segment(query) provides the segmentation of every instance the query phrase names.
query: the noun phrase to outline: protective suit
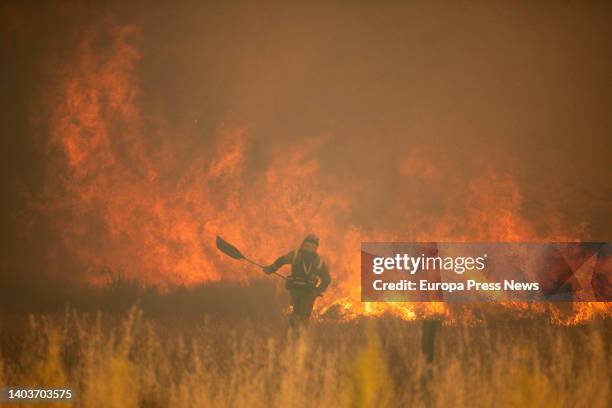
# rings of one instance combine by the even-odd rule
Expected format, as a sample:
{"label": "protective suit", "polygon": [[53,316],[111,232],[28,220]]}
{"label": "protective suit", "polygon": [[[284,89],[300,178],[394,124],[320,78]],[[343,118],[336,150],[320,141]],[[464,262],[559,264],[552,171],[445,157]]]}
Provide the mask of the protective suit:
{"label": "protective suit", "polygon": [[286,289],[290,292],[292,307],[292,313],[290,317],[290,324],[294,327],[309,320],[314,304],[315,299],[325,291],[331,281],[327,265],[323,259],[317,253],[319,240],[316,236],[311,234],[304,239],[299,249],[290,252],[280,257],[272,264],[263,268],[264,272],[270,274],[275,272],[284,265],[291,264],[291,273],[286,281]]}

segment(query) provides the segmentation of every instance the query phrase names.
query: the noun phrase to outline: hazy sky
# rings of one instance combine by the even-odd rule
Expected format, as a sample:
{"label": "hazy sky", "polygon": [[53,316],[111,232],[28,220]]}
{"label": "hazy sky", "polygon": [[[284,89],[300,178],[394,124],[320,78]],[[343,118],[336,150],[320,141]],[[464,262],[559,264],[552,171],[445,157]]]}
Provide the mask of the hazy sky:
{"label": "hazy sky", "polygon": [[[612,231],[612,47],[612,5],[608,2],[352,2],[289,3],[213,2],[145,2],[127,5],[104,2],[85,7],[68,2],[6,2],[1,9],[2,93],[0,97],[3,133],[1,142],[3,247],[7,266],[18,254],[36,254],[59,234],[48,218],[35,216],[28,204],[58,185],[49,182],[50,172],[59,171],[48,151],[57,106],[73,69],[88,70],[87,62],[78,56],[84,43],[94,52],[92,68],[102,67],[115,48],[111,32],[118,27],[128,30],[127,41],[137,52],[129,75],[138,91],[133,100],[148,161],[162,145],[178,162],[165,175],[168,184],[199,158],[213,154],[215,136],[223,126],[238,126],[247,132],[245,175],[260,175],[281,155],[315,140],[318,146],[306,152],[318,167],[321,192],[332,194],[346,184],[355,185],[349,223],[368,229],[383,225],[388,231],[397,220],[398,201],[430,211],[446,211],[460,195],[446,196],[445,191],[464,188],[457,184],[488,171],[515,181],[521,194],[520,212],[535,222],[552,208],[559,214],[562,229],[582,225],[582,240],[610,240]],[[440,169],[428,188],[428,174],[409,167],[424,162]],[[408,186],[405,177],[423,177],[424,184]]]}

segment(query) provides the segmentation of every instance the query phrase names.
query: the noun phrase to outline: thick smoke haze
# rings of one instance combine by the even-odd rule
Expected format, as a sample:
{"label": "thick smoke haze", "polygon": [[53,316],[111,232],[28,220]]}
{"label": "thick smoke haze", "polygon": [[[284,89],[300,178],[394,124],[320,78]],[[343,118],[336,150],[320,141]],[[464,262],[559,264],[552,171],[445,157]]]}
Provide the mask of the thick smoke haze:
{"label": "thick smoke haze", "polygon": [[219,232],[268,262],[297,243],[305,232],[316,231],[335,268],[337,296],[353,296],[358,287],[358,243],[363,239],[534,241],[556,239],[609,241],[611,236],[612,88],[612,5],[604,2],[466,2],[312,3],[304,4],[229,2],[138,3],[102,2],[87,6],[69,2],[5,2],[1,9],[2,95],[2,255],[3,275],[44,274],[94,282],[102,280],[99,271],[108,267],[149,283],[192,283],[223,279],[220,269],[230,264],[215,253],[212,237]]}

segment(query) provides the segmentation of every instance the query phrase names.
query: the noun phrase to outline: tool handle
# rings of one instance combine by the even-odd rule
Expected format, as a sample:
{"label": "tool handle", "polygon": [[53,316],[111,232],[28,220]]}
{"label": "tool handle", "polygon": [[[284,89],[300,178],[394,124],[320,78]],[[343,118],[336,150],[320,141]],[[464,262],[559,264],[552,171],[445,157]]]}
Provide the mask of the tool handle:
{"label": "tool handle", "polygon": [[[265,266],[245,257],[244,260],[246,260],[248,262],[261,268],[264,268]],[[281,278],[286,280],[287,278],[287,277],[283,275],[276,272],[273,272],[273,274]]]}

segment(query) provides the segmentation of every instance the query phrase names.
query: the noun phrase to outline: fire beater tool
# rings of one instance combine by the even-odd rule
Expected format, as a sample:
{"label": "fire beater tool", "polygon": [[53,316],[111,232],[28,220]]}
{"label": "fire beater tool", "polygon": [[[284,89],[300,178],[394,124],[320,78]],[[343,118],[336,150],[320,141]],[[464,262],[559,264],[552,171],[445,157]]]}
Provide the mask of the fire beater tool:
{"label": "fire beater tool", "polygon": [[[264,268],[264,265],[258,263],[246,257],[234,246],[217,235],[216,238],[216,245],[219,250],[230,257],[239,260],[244,260],[248,262],[261,268]],[[287,279],[287,277],[283,275],[276,272],[272,272],[277,276],[283,279]]]}

